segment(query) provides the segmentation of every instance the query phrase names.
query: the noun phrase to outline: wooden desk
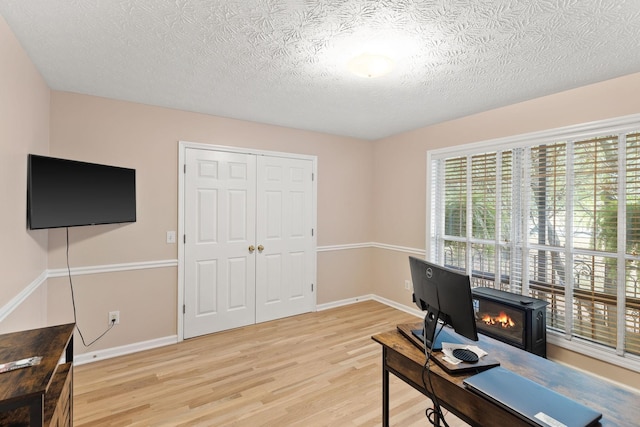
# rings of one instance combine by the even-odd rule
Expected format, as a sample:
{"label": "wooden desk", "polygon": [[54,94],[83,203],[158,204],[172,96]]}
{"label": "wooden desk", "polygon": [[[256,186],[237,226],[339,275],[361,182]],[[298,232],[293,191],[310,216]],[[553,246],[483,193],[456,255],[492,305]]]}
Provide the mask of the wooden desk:
{"label": "wooden desk", "polygon": [[[476,344],[499,360],[502,366],[603,413],[600,426],[635,426],[640,422],[640,393],[636,393],[608,382],[521,350],[480,334],[480,341]],[[474,373],[451,376],[434,363],[430,363],[431,382],[441,405],[452,413],[472,426],[525,426],[529,424],[497,405],[465,388],[462,381]],[[382,345],[383,383],[383,427],[389,426],[389,371],[425,395],[431,397],[432,391],[427,380],[427,389],[424,388],[422,379],[425,354],[396,330],[395,330],[375,335],[371,338]]]}
{"label": "wooden desk", "polygon": [[[74,324],[61,325],[0,335],[0,363],[13,361],[35,356],[42,356],[40,364],[0,374],[0,425],[21,426],[25,425],[34,426],[52,425],[59,426],[71,426],[73,417],[72,410],[73,388],[72,377]],[[61,364],[61,358],[66,362]]]}

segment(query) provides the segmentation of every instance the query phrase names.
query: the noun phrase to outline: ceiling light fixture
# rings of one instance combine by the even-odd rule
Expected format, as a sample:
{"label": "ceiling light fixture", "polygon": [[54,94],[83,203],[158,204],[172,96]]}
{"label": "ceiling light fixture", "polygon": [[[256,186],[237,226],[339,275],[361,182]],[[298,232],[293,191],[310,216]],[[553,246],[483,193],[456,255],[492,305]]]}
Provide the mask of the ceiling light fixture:
{"label": "ceiling light fixture", "polygon": [[351,59],[347,65],[348,69],[353,73],[361,77],[370,78],[380,77],[391,72],[395,64],[393,60],[386,56],[375,54],[365,53]]}

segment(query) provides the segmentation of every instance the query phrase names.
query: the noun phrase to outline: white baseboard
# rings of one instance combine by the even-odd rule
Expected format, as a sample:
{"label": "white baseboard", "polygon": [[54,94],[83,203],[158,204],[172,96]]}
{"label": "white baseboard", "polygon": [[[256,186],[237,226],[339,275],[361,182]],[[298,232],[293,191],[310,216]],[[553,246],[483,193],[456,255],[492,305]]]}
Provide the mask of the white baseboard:
{"label": "white baseboard", "polygon": [[391,307],[415,316],[420,318],[424,318],[424,313],[416,308],[415,309],[389,299],[375,295],[372,295],[372,299],[376,301]]}
{"label": "white baseboard", "polygon": [[[74,356],[74,364],[80,365],[138,352],[177,343],[178,339],[177,335],[165,337],[111,348],[97,351],[79,354]],[[322,304],[316,306],[316,311],[322,311],[352,304],[364,301],[373,300],[397,309],[422,318],[422,314],[416,308],[415,310],[391,300],[371,294],[361,296]]]}
{"label": "white baseboard", "polygon": [[322,311],[330,309],[348,305],[363,301],[366,301],[374,299],[374,295],[371,294],[367,295],[340,300],[327,303],[316,305],[316,311]]}
{"label": "white baseboard", "polygon": [[125,355],[177,343],[177,335],[175,335],[126,345],[97,351],[80,354],[74,356],[74,365],[80,365],[97,361]]}
{"label": "white baseboard", "polygon": [[321,311],[348,305],[364,301],[373,300],[378,302],[421,318],[424,317],[424,313],[416,309],[414,309],[405,305],[374,294],[368,294],[361,296],[332,302],[318,305],[316,307],[316,311]]}

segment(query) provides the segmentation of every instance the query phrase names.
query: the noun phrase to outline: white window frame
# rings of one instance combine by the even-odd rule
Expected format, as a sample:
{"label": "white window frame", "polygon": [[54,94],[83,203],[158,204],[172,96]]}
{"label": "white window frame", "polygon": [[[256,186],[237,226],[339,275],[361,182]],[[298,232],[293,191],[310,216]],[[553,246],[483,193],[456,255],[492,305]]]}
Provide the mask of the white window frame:
{"label": "white window frame", "polygon": [[[455,157],[462,157],[494,151],[514,150],[520,148],[526,149],[530,146],[555,143],[559,141],[573,141],[595,137],[605,134],[620,134],[640,130],[640,114],[626,116],[531,133],[471,143],[427,151],[426,160],[427,171],[426,178],[426,258],[434,262],[443,263],[442,256],[437,249],[436,230],[444,224],[435,224],[436,212],[443,207],[432,202],[435,188],[434,183],[437,178],[433,175],[439,172],[433,170],[434,161]],[[547,341],[552,344],[628,369],[640,372],[640,357],[632,354],[626,354],[619,349],[613,349],[578,338],[568,333],[560,333],[553,330],[547,330]],[[625,286],[618,286],[618,317],[624,317]],[[528,292],[527,268],[523,266],[522,293]],[[624,168],[626,161],[624,150],[619,150],[619,167]],[[624,206],[618,213],[618,223],[624,227],[625,220]],[[624,326],[618,328],[618,344],[624,332]],[[624,284],[624,269],[619,268],[617,273],[623,275],[622,280],[617,281]],[[522,227],[526,227],[527,215],[522,215]],[[493,244],[499,246],[499,233],[496,233],[496,240]],[[624,253],[625,249],[620,241],[617,247]],[[525,200],[521,209],[526,212],[528,208]],[[525,238],[523,246],[525,251],[529,248]],[[623,319],[619,319],[618,325],[624,325]],[[618,263],[625,262],[618,256]],[[624,186],[620,185],[620,191],[624,191]],[[467,269],[471,268],[467,261]],[[470,234],[469,225],[467,229]]]}

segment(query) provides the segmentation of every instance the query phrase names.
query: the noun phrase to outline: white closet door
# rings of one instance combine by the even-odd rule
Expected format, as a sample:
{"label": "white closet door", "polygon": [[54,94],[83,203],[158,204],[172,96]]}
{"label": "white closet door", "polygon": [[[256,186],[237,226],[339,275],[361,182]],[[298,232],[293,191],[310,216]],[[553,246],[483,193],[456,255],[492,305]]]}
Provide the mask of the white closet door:
{"label": "white closet door", "polygon": [[259,251],[256,258],[256,321],[261,322],[313,311],[315,307],[315,291],[314,287],[315,269],[315,241],[313,235],[313,184],[312,180],[313,164],[312,160],[265,156],[259,156],[257,163],[257,243]]}
{"label": "white closet door", "polygon": [[255,244],[256,157],[252,155],[187,148],[185,153],[186,161],[185,184],[185,233],[184,337],[187,338],[255,323],[255,255],[249,248]]}

